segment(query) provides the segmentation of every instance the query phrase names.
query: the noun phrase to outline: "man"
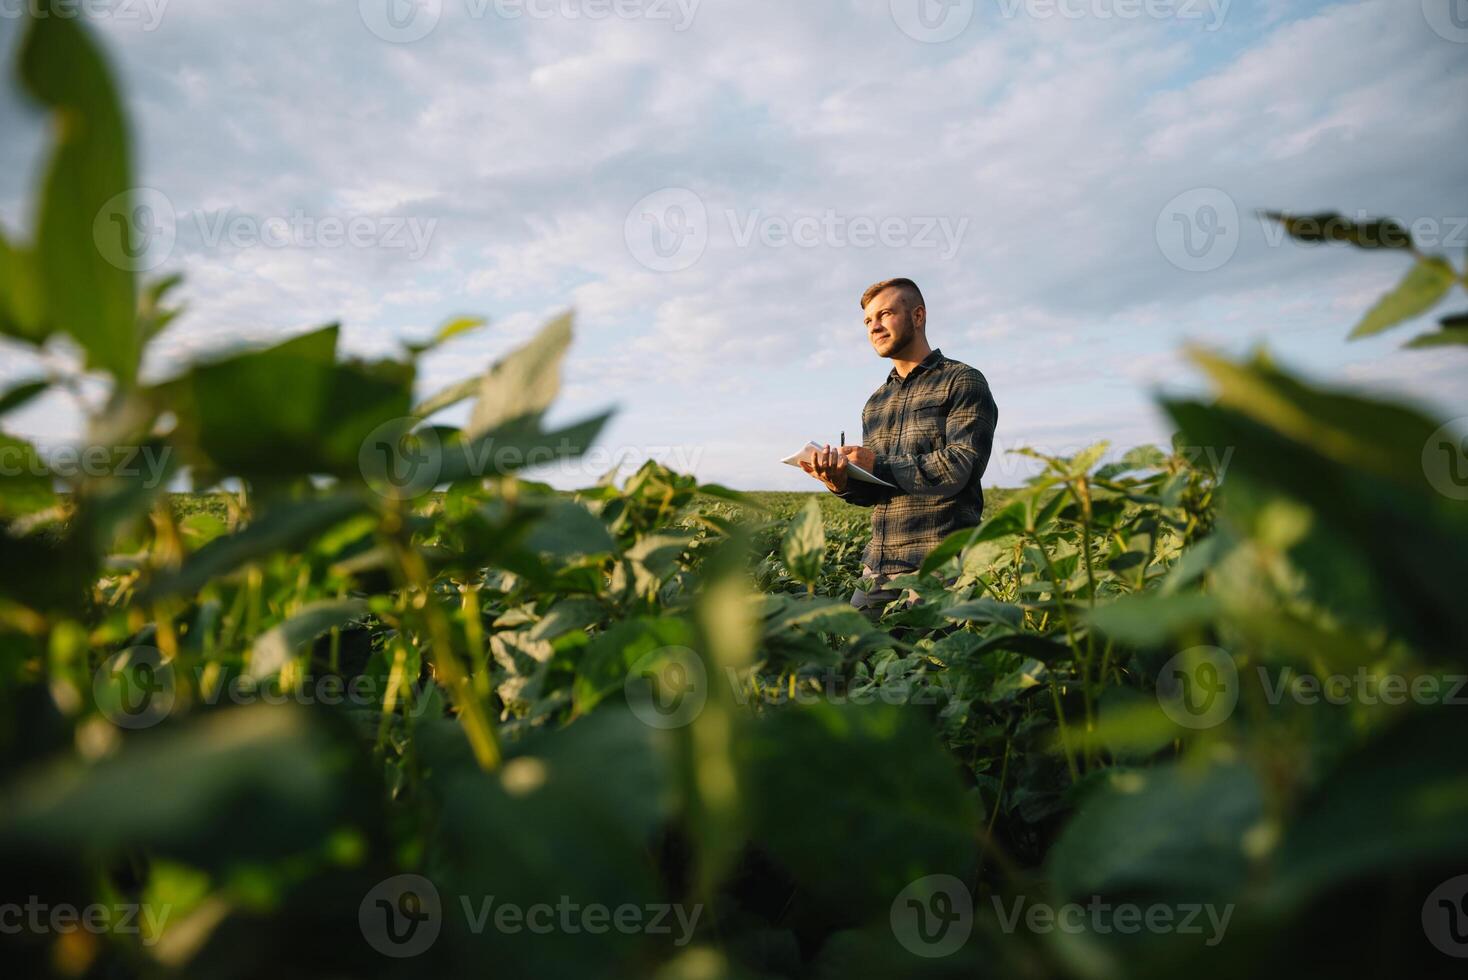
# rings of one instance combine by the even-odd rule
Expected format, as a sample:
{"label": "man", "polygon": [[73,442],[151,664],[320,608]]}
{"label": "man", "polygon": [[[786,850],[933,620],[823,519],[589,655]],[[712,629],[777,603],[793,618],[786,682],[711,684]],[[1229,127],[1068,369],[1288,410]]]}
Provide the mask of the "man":
{"label": "man", "polygon": [[[918,287],[911,279],[895,278],[872,284],[860,297],[867,336],[878,356],[890,359],[894,365],[886,380],[865,403],[861,445],[825,446],[804,468],[838,496],[854,504],[872,507],[873,538],[864,552],[862,587],[855,590],[850,603],[871,616],[897,597],[897,591],[883,587],[891,577],[916,570],[929,551],[953,531],[980,524],[983,508],[981,480],[991,453],[998,412],[984,376],[975,368],[951,359],[930,347],[926,334],[926,306]],[[892,489],[849,477],[848,466],[854,463],[897,487]]]}

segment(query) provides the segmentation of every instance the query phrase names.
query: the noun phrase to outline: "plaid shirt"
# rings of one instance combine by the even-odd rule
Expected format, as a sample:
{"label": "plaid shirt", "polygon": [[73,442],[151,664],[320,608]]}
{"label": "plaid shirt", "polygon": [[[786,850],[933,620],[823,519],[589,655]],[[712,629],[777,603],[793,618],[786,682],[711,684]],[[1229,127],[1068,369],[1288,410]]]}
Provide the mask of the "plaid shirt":
{"label": "plaid shirt", "polygon": [[998,412],[984,376],[975,368],[943,356],[936,348],[903,379],[894,368],[863,408],[863,445],[876,453],[874,475],[897,486],[895,490],[848,477],[846,489],[836,495],[851,503],[873,508],[872,537],[862,561],[880,576],[887,577],[916,569],[931,549],[954,531],[980,524],[984,503],[980,481],[990,457]]}

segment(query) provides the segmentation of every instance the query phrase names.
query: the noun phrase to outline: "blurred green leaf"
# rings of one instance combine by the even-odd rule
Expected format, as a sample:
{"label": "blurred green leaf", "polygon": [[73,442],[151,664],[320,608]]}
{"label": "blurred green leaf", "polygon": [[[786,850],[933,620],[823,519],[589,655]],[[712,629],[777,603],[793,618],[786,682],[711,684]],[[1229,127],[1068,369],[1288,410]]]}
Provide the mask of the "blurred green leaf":
{"label": "blurred green leaf", "polygon": [[919,710],[886,704],[821,704],[779,710],[752,724],[736,743],[742,774],[740,781],[755,843],[774,857],[827,914],[848,923],[886,915],[895,897],[915,879],[940,872],[966,878],[976,857],[974,832],[978,819],[974,803],[957,779],[951,760]]}
{"label": "blurred green leaf", "polygon": [[782,540],[781,553],[787,569],[794,578],[812,588],[821,575],[826,549],[824,522],[817,499],[812,497],[792,520]]}
{"label": "blurred green leaf", "polygon": [[[78,18],[66,15],[59,0],[48,0],[45,15],[31,17],[20,54],[20,75],[31,96],[57,115],[56,143],[46,174],[38,221],[35,263],[46,321],[73,336],[86,352],[88,365],[109,371],[125,387],[134,382],[143,346],[137,325],[134,275],[127,267],[135,218],[128,130],[108,65]],[[35,313],[29,301],[21,307]]]}
{"label": "blurred green leaf", "polygon": [[566,313],[547,324],[531,341],[508,354],[489,369],[480,382],[479,396],[465,430],[466,436],[473,439],[516,420],[530,419],[537,422],[554,400],[560,388],[560,366],[572,338],[572,316]]}
{"label": "blurred green leaf", "polygon": [[1366,249],[1411,249],[1413,245],[1409,231],[1393,219],[1380,219],[1364,222],[1352,221],[1335,212],[1325,212],[1312,215],[1293,215],[1272,211],[1265,211],[1263,216],[1280,223],[1291,237],[1307,243],[1343,243]]}
{"label": "blurred green leaf", "polygon": [[1351,339],[1369,336],[1382,332],[1396,325],[1425,313],[1437,304],[1457,279],[1456,273],[1445,260],[1433,256],[1418,261],[1394,289],[1382,297],[1353,330],[1350,335]]}
{"label": "blurred green leaf", "polygon": [[1263,794],[1256,774],[1246,765],[1217,763],[1204,765],[1169,764],[1115,775],[1106,787],[1090,795],[1049,852],[1047,865],[1057,891],[1068,900],[1125,896],[1126,900],[1173,902],[1208,900],[1235,894],[1248,878],[1249,861],[1245,849],[1245,836],[1264,819]]}
{"label": "blurred green leaf", "polygon": [[1458,327],[1445,327],[1435,332],[1423,334],[1415,338],[1404,346],[1411,349],[1427,349],[1440,347],[1468,345],[1468,325]]}
{"label": "blurred green leaf", "polygon": [[364,617],[367,612],[366,600],[323,600],[306,604],[288,618],[257,637],[252,646],[246,670],[247,676],[258,681],[274,676],[291,660],[300,646],[333,628],[345,626]]}

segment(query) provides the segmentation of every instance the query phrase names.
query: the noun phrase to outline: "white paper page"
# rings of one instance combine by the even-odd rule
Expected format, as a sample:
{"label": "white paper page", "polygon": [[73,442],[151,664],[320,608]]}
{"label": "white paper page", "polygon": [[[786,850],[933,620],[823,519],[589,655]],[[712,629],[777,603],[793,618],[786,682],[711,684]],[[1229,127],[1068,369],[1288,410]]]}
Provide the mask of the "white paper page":
{"label": "white paper page", "polygon": [[[822,446],[813,442],[808,442],[800,451],[783,459],[783,463],[799,468],[801,462],[811,462]],[[849,476],[864,482],[890,487],[896,489],[895,485],[881,479],[864,469],[848,461],[847,467]]]}

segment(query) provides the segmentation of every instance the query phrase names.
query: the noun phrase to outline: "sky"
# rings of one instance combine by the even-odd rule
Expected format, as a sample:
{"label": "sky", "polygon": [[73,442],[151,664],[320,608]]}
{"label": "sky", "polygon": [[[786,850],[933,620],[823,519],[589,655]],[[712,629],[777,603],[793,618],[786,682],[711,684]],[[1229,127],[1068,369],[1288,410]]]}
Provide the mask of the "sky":
{"label": "sky", "polygon": [[[148,277],[182,271],[187,313],[151,345],[144,376],[163,380],[195,360],[339,321],[349,353],[384,357],[455,315],[482,314],[492,322],[424,359],[421,395],[481,370],[556,314],[574,309],[577,330],[552,422],[617,411],[589,460],[539,475],[562,487],[590,484],[613,459],[653,459],[739,489],[816,489],[810,477],[777,461],[807,441],[857,440],[863,402],[889,371],[866,342],[858,299],[870,282],[907,275],[925,292],[931,343],[986,374],[1000,411],[987,485],[1014,485],[1033,469],[1014,447],[1066,454],[1105,438],[1118,450],[1171,436],[1156,395],[1202,390],[1182,351],[1193,344],[1240,355],[1263,344],[1284,365],[1326,382],[1392,393],[1444,419],[1468,415],[1459,355],[1399,349],[1433,320],[1348,344],[1349,329],[1411,263],[1403,254],[1296,245],[1257,217],[1259,208],[1395,217],[1460,264],[1468,252],[1468,6],[1463,0],[408,0],[86,0],[84,7],[118,72],[136,134],[136,179],[151,210],[138,261]],[[0,225],[28,236],[30,195],[45,151],[45,121],[7,85],[0,99]],[[53,447],[79,438],[82,415],[70,395],[50,395],[5,418],[5,430]],[[64,344],[39,354],[4,342],[0,385],[71,361]],[[24,0],[0,0],[0,56],[12,64]]]}

